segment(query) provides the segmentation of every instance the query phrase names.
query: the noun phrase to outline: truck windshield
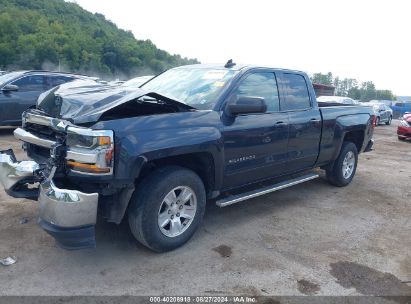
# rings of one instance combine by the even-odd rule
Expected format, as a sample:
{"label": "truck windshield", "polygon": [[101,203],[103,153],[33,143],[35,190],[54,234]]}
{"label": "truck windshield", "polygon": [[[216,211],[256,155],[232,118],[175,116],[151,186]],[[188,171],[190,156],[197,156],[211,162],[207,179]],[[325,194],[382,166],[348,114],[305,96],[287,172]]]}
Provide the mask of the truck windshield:
{"label": "truck windshield", "polygon": [[221,91],[232,78],[236,75],[237,71],[225,69],[206,68],[181,67],[166,71],[142,86],[145,90],[152,91],[159,93],[198,109],[204,110],[208,110],[213,108]]}

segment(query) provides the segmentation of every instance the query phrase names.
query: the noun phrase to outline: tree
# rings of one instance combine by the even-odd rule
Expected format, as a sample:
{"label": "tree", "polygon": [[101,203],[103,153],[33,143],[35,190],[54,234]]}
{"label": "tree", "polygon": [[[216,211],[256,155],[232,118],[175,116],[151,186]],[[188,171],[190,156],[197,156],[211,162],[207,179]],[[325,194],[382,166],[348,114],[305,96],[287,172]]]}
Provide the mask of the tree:
{"label": "tree", "polygon": [[41,69],[44,65],[58,67],[61,63],[65,70],[72,72],[78,72],[110,78],[114,75],[123,75],[130,77],[144,70],[153,73],[158,73],[168,68],[180,65],[198,63],[197,59],[189,59],[176,55],[172,55],[165,51],[159,49],[149,40],[137,40],[131,32],[119,29],[115,24],[107,20],[100,14],[93,14],[83,9],[75,3],[67,2],[63,0],[0,0],[0,68],[21,69]]}
{"label": "tree", "polygon": [[311,79],[313,83],[315,83],[327,85],[332,85],[333,79],[332,73],[330,72],[326,73],[328,74],[316,73],[314,73]]}

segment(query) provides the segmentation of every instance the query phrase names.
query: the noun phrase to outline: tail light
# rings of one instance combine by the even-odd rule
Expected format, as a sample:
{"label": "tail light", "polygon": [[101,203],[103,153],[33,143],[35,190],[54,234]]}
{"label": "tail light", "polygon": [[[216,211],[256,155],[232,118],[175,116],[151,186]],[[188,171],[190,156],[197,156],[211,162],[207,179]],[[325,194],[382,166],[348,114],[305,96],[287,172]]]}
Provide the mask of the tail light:
{"label": "tail light", "polygon": [[372,127],[374,128],[376,125],[377,119],[376,115],[372,114],[374,115],[371,115],[372,119]]}

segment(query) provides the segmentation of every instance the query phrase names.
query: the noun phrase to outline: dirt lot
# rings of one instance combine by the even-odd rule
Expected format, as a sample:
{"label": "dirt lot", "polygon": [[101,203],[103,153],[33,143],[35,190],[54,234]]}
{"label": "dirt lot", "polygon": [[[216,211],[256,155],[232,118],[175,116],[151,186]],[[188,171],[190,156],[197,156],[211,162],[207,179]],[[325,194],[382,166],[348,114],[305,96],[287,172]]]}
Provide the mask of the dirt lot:
{"label": "dirt lot", "polygon": [[[167,295],[231,295],[235,294],[262,295],[363,295],[375,294],[388,295],[410,294],[411,264],[411,143],[398,142],[395,132],[397,121],[391,126],[381,126],[376,129],[376,143],[374,152],[361,155],[356,177],[351,185],[345,188],[336,188],[319,179],[262,197],[221,209],[210,203],[202,227],[186,246],[166,254],[153,253],[136,243],[128,229],[127,222],[119,226],[99,222],[97,229],[97,248],[92,250],[66,251],[57,247],[52,239],[37,226],[37,203],[22,199],[11,199],[0,189],[0,257],[17,256],[17,263],[7,267],[0,265],[0,295],[156,295],[160,293]],[[0,129],[0,149],[11,147],[18,149],[20,145],[13,138],[11,129]],[[28,223],[21,223],[22,218],[28,218]],[[18,157],[24,156],[20,150]]]}

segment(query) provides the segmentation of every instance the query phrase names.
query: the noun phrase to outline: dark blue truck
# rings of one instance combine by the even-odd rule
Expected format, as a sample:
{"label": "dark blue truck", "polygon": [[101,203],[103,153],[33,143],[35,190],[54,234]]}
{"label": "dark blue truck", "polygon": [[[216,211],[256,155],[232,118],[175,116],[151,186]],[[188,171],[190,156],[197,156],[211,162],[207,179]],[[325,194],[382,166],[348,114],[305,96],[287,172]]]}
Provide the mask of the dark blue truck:
{"label": "dark blue truck", "polygon": [[157,252],[172,250],[187,242],[199,226],[204,215],[206,202],[211,201],[222,207],[319,177],[316,168],[325,170],[327,179],[335,186],[347,186],[354,177],[359,153],[371,151],[373,143],[372,137],[375,118],[370,107],[354,106],[318,105],[310,80],[304,72],[281,69],[236,65],[230,61],[225,65],[196,65],[179,67],[166,71],[138,88],[112,87],[85,81],[77,81],[54,88],[39,97],[36,109],[30,109],[23,114],[23,126],[14,131],[15,137],[23,142],[23,147],[32,161],[17,161],[12,150],[0,151],[0,179],[8,195],[33,199],[39,202],[39,225],[57,240],[59,245],[68,249],[95,247],[95,228],[97,217],[119,224],[124,218],[128,218],[131,230],[138,241]]}

